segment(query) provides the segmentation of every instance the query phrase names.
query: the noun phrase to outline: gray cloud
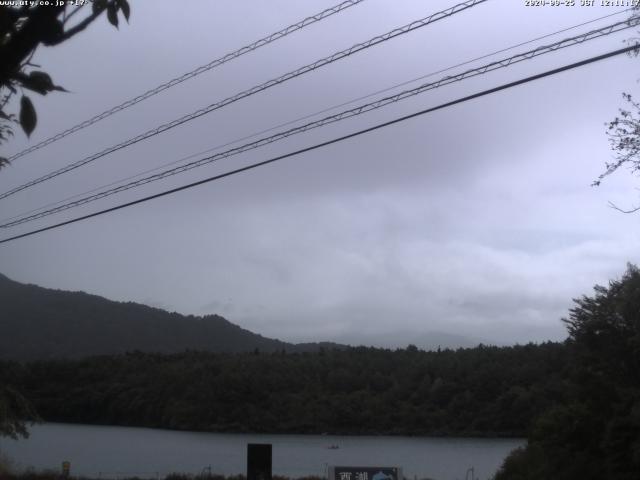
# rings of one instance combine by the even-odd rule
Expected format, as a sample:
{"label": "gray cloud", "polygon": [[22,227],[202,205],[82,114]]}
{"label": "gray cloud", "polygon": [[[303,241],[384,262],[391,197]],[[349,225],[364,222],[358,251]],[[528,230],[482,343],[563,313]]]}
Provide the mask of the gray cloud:
{"label": "gray cloud", "polygon": [[[634,59],[619,58],[461,105],[174,196],[0,247],[0,270],[14,279],[57,288],[84,290],[116,299],[167,305],[185,314],[219,313],[249,329],[286,340],[387,338],[393,345],[439,331],[495,342],[561,339],[566,334],[560,320],[576,297],[622,272],[627,261],[638,262],[635,217],[620,215],[607,207],[607,201],[634,202],[636,179],[621,172],[596,189],[589,186],[610,156],[603,124],[617,113],[621,90],[637,91]],[[8,216],[211,147],[388,86],[542,34],[612,12],[608,9],[528,9],[517,3],[498,0],[242,102],[106,158],[96,164],[0,203],[0,216]],[[34,142],[165,80],[331,4],[331,1],[202,3],[196,8],[136,6],[131,24],[117,32],[104,23],[86,32],[80,41],[39,52],[38,59],[57,81],[76,93],[37,99],[40,119]],[[20,161],[0,174],[3,190],[195,109],[349,45],[449,5],[445,2],[390,2],[371,0],[333,19],[172,90]],[[621,35],[438,90],[402,104],[314,132],[73,212],[83,213],[286,152],[533,73],[619,47],[625,35]],[[19,138],[9,146],[17,151],[28,144]]]}

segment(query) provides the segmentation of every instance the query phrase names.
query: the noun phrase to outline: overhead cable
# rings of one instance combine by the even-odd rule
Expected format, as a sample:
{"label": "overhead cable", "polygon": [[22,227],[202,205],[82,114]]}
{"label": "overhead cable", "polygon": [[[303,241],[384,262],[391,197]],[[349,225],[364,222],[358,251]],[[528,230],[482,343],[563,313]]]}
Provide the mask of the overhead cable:
{"label": "overhead cable", "polygon": [[106,118],[145,100],[181,83],[224,64],[243,55],[274,42],[306,27],[347,9],[364,1],[365,0],[348,0],[308,17],[277,32],[271,34],[239,49],[225,55],[180,76],[172,79],[101,113],[21,151],[8,158],[8,160],[12,161],[53,143],[65,137],[90,126]]}
{"label": "overhead cable", "polygon": [[99,211],[0,240],[0,245],[5,243],[37,234],[91,218],[139,204],[189,189],[243,172],[258,168],[278,161],[334,144],[420,116],[466,102],[475,99],[537,80],[633,51],[638,51],[640,44],[635,44],[626,47],[534,75],[530,76],[451,101],[385,122],[339,137],[288,153],[207,178],[188,184],[125,203]]}
{"label": "overhead cable", "polygon": [[94,194],[30,215],[0,224],[0,228],[7,228],[43,218],[50,215],[76,207],[193,169],[226,158],[273,143],[291,136],[366,113],[440,87],[513,65],[520,62],[608,35],[640,24],[640,16],[625,21],[619,22],[547,45],[543,46],[477,67],[458,74],[444,77],[437,81],[421,85],[415,88],[343,111],[320,119],[207,157]]}
{"label": "overhead cable", "polygon": [[525,41],[439,70],[375,91],[297,118],[244,136],[206,149],[140,172],[65,198],[0,220],[0,224],[49,208],[121,183],[162,169],[185,161],[258,136],[317,116],[324,113],[352,104],[358,101],[373,97],[419,81],[489,57],[560,34],[607,18],[625,13],[634,9],[633,8],[608,14]]}
{"label": "overhead cable", "polygon": [[164,132],[245,98],[292,79],[310,72],[394,38],[446,18],[483,3],[488,0],[469,0],[415,21],[363,42],[297,69],[220,101],[212,104],[160,126],[66,166],[0,194],[0,199],[2,199],[33,186],[78,168],[114,152]]}

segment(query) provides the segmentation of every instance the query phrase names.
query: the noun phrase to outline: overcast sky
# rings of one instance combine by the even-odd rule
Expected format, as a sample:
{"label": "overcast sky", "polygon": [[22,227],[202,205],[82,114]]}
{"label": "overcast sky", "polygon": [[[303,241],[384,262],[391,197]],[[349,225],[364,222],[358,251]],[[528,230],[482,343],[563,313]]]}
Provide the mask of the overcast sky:
{"label": "overcast sky", "polygon": [[[252,331],[289,341],[358,340],[406,344],[438,331],[501,343],[558,340],[566,337],[562,322],[574,298],[624,273],[626,262],[639,263],[638,215],[624,215],[606,206],[610,200],[625,208],[638,203],[638,179],[622,170],[597,188],[589,186],[612,158],[604,126],[623,104],[620,92],[638,93],[638,60],[621,56],[449,108],[318,150],[161,199],[0,246],[0,271],[14,280],[67,290],[82,290],[115,300],[139,302],[189,315],[218,314]],[[4,219],[365,95],[573,25],[623,10],[615,7],[527,7],[524,0],[493,0],[253,96],[63,176],[0,201],[0,218]],[[176,1],[133,1],[130,23],[114,30],[103,18],[63,46],[39,49],[33,60],[72,93],[33,98],[40,121],[30,141],[20,133],[1,149],[8,156],[161,83],[334,4],[337,0]],[[381,33],[454,5],[455,1],[367,0],[363,3],[200,76],[39,151],[19,159],[0,173],[0,190],[4,191],[173,119]],[[421,95],[390,107],[302,135],[117,196],[0,233],[2,238],[83,214],[287,152],[519,78],[622,47],[629,30]],[[498,59],[626,18],[625,13],[492,57]],[[491,61],[486,59],[430,78],[434,80]]]}

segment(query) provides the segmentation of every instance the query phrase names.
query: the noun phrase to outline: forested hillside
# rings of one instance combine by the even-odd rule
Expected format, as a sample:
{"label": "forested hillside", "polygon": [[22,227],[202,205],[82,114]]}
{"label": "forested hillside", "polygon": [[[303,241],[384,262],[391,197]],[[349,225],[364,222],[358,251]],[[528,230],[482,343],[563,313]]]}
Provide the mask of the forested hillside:
{"label": "forested hillside", "polygon": [[134,350],[170,353],[188,349],[218,352],[235,352],[252,351],[257,348],[263,351],[296,350],[316,350],[320,344],[309,344],[297,345],[267,338],[244,329],[217,315],[210,315],[202,317],[186,316],[130,302],[117,302],[86,293],[55,290],[19,283],[0,275],[0,304],[2,308],[0,322],[0,358],[22,360],[57,358],[79,358],[92,355],[125,353]]}
{"label": "forested hillside", "polygon": [[562,343],[510,347],[480,347],[455,351],[425,352],[413,347],[395,351],[367,348],[300,353],[213,354],[192,352],[170,355],[137,353],[72,361],[41,361],[28,364],[0,363],[0,379],[15,386],[33,401],[38,412],[44,420],[213,431],[445,435],[522,436],[526,434],[532,419],[555,402],[561,401],[565,393],[566,348]]}
{"label": "forested hillside", "polygon": [[607,287],[595,286],[593,295],[575,299],[576,304],[565,321],[570,335],[566,345],[568,360],[561,401],[556,401],[535,420],[529,433],[527,446],[511,453],[495,480],[535,480],[551,478],[555,480],[638,480],[640,470],[640,269],[630,264],[620,280],[611,281]]}

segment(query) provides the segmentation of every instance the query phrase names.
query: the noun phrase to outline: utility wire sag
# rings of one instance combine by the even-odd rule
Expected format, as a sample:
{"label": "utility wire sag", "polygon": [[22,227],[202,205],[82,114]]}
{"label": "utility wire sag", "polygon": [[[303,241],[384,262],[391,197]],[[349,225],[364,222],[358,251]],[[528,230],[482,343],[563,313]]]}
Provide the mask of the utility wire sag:
{"label": "utility wire sag", "polygon": [[630,8],[625,10],[602,16],[549,33],[475,58],[396,84],[323,109],[279,124],[209,148],[205,150],[190,154],[163,164],[100,186],[44,205],[0,220],[0,225],[21,217],[25,217],[33,213],[41,211],[102,190],[182,162],[241,142],[314,117],[351,104],[379,95],[416,82],[475,62],[526,45],[602,20],[606,18],[623,14],[634,9]]}
{"label": "utility wire sag", "polygon": [[640,16],[628,20],[622,21],[547,45],[543,46],[477,67],[458,74],[444,77],[434,82],[426,83],[414,88],[319,119],[261,139],[152,175],[91,195],[30,215],[0,224],[0,228],[7,228],[33,221],[119,193],[181,173],[282,140],[291,136],[366,113],[415,96],[434,89],[503,68],[550,53],[640,25]]}
{"label": "utility wire sag", "polygon": [[212,104],[160,126],[66,166],[0,194],[0,199],[4,198],[43,182],[83,166],[107,155],[154,136],[162,133],[240,100],[310,72],[397,37],[449,17],[485,2],[488,0],[468,0],[461,3],[380,35],[304,66],[220,101]]}
{"label": "utility wire sag", "polygon": [[337,143],[420,116],[439,110],[531,82],[623,54],[638,50],[639,45],[636,44],[616,50],[534,75],[530,76],[451,101],[382,123],[339,137],[282,155],[249,165],[178,187],[109,208],[52,225],[0,240],[1,244],[30,236],[115,211],[162,197],[208,183],[243,172],[254,169],[285,159]]}

